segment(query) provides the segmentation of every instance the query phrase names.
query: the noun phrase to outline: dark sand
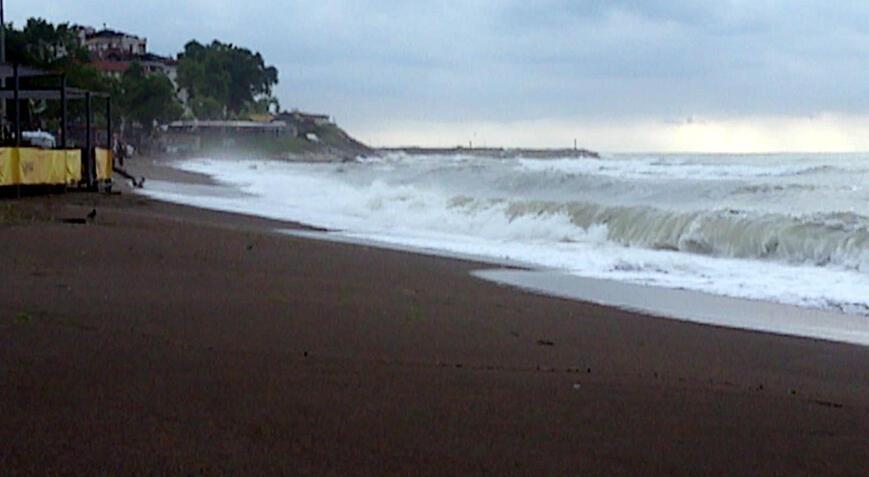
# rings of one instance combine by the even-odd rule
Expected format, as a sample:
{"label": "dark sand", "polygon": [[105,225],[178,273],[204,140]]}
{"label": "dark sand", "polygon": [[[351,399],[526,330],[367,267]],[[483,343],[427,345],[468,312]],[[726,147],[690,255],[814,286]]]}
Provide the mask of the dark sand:
{"label": "dark sand", "polygon": [[[695,325],[520,292],[469,277],[474,263],[287,237],[268,230],[288,224],[163,204],[131,196],[68,195],[0,202],[0,474],[144,474],[483,475],[866,475],[869,464],[869,348]],[[62,224],[57,219],[83,216],[96,206],[98,217],[89,225]]]}

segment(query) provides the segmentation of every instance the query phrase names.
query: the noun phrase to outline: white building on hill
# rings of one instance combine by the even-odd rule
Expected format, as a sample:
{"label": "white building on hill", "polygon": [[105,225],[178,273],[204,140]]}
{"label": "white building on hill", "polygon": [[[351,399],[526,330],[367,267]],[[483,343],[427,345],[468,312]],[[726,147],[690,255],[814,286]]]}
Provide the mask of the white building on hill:
{"label": "white building on hill", "polygon": [[83,30],[84,36],[83,45],[95,56],[99,58],[104,58],[110,54],[135,55],[143,55],[147,53],[147,40],[144,38],[108,29],[104,29],[99,31],[91,31]]}

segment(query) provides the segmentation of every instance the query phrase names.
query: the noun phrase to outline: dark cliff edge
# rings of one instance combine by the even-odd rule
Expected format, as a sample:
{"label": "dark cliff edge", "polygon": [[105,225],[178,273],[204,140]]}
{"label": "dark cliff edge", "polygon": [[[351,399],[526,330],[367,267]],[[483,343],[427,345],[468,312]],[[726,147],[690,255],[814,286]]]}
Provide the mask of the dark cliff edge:
{"label": "dark cliff edge", "polygon": [[319,152],[340,160],[353,160],[359,157],[368,157],[378,155],[377,151],[354,138],[341,128],[334,123],[318,126],[314,132],[318,140],[318,144],[312,148]]}

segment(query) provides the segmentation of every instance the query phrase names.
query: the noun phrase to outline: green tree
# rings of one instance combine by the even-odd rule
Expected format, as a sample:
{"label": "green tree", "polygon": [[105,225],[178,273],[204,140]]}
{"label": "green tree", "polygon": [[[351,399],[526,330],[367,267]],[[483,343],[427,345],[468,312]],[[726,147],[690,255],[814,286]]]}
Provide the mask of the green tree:
{"label": "green tree", "polygon": [[262,97],[252,102],[247,104],[245,108],[242,112],[242,115],[248,115],[255,114],[259,115],[271,113],[276,113],[280,112],[280,104],[278,99],[273,97]]}
{"label": "green tree", "polygon": [[16,30],[12,24],[7,29],[7,61],[50,70],[57,70],[69,65],[89,62],[89,55],[87,50],[79,45],[76,33],[68,23],[54,25],[43,19],[30,17],[22,30]]}
{"label": "green tree", "polygon": [[[209,45],[203,45],[195,41],[189,42],[179,56],[178,75],[179,86],[188,91],[195,114],[208,114],[212,120],[215,112],[214,102],[224,106],[221,110],[221,117],[237,116],[253,109],[258,101],[272,98],[272,88],[278,81],[278,72],[275,67],[266,65],[260,53],[254,53],[249,50],[215,40]],[[197,103],[201,112],[197,113]]]}
{"label": "green tree", "polygon": [[177,99],[172,83],[165,75],[158,73],[148,75],[139,63],[134,62],[122,76],[119,87],[119,104],[124,118],[140,125],[150,132],[156,124],[169,122],[180,118],[183,113],[183,109]]}
{"label": "green tree", "polygon": [[[30,18],[21,30],[7,24],[7,61],[66,75],[68,85],[89,90],[109,93],[116,89],[116,81],[99,73],[96,69],[89,65],[90,60],[88,51],[79,45],[76,31],[66,23],[55,25],[38,18]],[[22,106],[24,120],[38,124],[43,121],[51,129],[57,127],[60,110],[60,105],[57,101],[24,100]],[[24,88],[53,88],[57,86],[57,80],[53,78],[22,78],[21,83]],[[68,111],[72,122],[78,120],[84,115],[84,104],[80,101],[70,101]],[[95,119],[98,123],[104,121],[102,108],[96,108]]]}
{"label": "green tree", "polygon": [[226,109],[222,103],[216,99],[209,96],[198,96],[189,100],[190,107],[195,117],[202,120],[221,119],[226,116]]}

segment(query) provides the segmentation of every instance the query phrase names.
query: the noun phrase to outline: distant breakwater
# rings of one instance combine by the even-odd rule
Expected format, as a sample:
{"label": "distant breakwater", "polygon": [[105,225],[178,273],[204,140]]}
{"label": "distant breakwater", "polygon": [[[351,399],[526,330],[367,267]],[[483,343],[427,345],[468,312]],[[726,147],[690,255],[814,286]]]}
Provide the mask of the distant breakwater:
{"label": "distant breakwater", "polygon": [[467,148],[463,147],[445,148],[403,147],[397,148],[382,148],[377,151],[381,153],[402,153],[410,155],[465,155],[477,157],[512,158],[546,159],[567,158],[600,158],[599,153],[582,148],[576,149],[569,148],[555,149],[511,148]]}

